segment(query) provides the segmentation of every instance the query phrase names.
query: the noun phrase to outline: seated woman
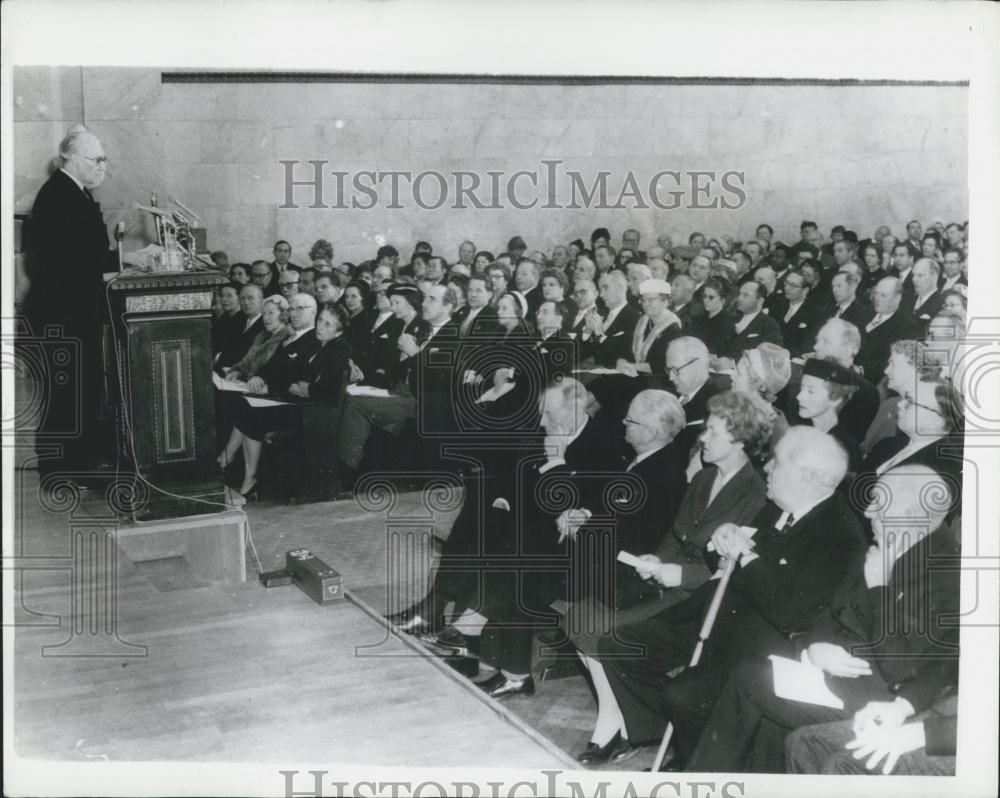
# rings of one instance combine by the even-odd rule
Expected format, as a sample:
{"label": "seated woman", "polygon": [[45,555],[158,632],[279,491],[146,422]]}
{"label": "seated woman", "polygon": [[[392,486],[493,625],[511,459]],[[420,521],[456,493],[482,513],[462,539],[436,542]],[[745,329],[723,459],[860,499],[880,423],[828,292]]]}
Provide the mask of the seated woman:
{"label": "seated woman", "polygon": [[548,268],[543,271],[541,277],[541,288],[543,298],[547,301],[562,303],[566,301],[565,295],[568,285],[568,281],[564,272],[558,269]]}
{"label": "seated woman", "polygon": [[345,338],[351,346],[352,352],[356,354],[364,350],[370,335],[372,327],[378,314],[374,307],[371,289],[366,283],[360,280],[353,280],[345,286],[340,302],[347,312],[347,328],[345,332]]}
{"label": "seated woman", "polygon": [[[750,461],[759,455],[771,435],[771,425],[759,408],[746,394],[730,390],[709,399],[706,427],[699,439],[706,466],[695,475],[683,498],[675,518],[655,554],[642,554],[635,569],[617,563],[614,616],[600,606],[596,618],[606,617],[602,626],[615,628],[656,615],[666,607],[681,601],[711,576],[702,553],[713,532],[723,523],[748,524],[765,504],[766,487]],[[598,701],[598,716],[591,740],[577,761],[589,766],[621,761],[637,750],[629,743],[623,718],[598,656],[599,635],[574,632],[570,636],[591,677]]]}
{"label": "seated woman", "polygon": [[[260,370],[271,358],[279,346],[291,335],[292,331],[287,325],[287,314],[288,302],[282,295],[276,294],[266,299],[262,305],[262,317],[263,329],[254,339],[249,349],[244,357],[231,366],[220,369],[227,381],[246,381],[257,375]],[[220,390],[215,392],[217,442],[221,447],[229,437],[232,427],[232,420],[238,406],[243,402],[240,393]],[[220,465],[225,469],[230,463],[220,460]]]}
{"label": "seated woman", "polygon": [[[897,434],[876,443],[863,462],[857,480],[871,482],[890,468],[901,465],[924,465],[943,475],[952,477],[960,485],[963,464],[962,445],[964,422],[964,403],[960,394],[950,380],[932,377],[922,377],[904,390],[902,396],[896,400]],[[958,490],[955,496],[960,497],[962,491]]]}
{"label": "seated woman", "polygon": [[220,353],[233,346],[234,342],[238,339],[246,321],[246,317],[241,310],[239,300],[240,285],[232,282],[219,286],[216,292],[216,305],[217,315],[212,319],[211,330],[211,335],[213,354],[213,362],[218,360]]}
{"label": "seated woman", "polygon": [[[523,347],[532,336],[525,319],[528,309],[527,302],[521,293],[515,291],[504,294],[500,299],[497,308],[497,331],[485,345],[476,348],[462,370],[462,382],[472,394],[473,400],[484,405],[488,414],[495,418],[506,418],[526,406],[526,398],[531,386],[529,375],[523,374],[526,352]],[[523,349],[517,351],[518,343]]]}
{"label": "seated woman", "polygon": [[291,328],[287,326],[288,301],[278,293],[264,300],[261,311],[264,329],[254,339],[249,350],[243,358],[231,366],[223,369],[226,380],[233,381],[241,380],[246,381],[255,376],[270,359],[278,347],[292,333]]}
{"label": "seated woman", "polygon": [[840,420],[839,413],[858,389],[853,372],[833,361],[810,357],[803,367],[801,386],[797,397],[799,416],[803,422],[833,436],[844,448],[848,455],[848,478],[857,473],[861,465],[861,456],[859,443]]}
{"label": "seated woman", "polygon": [[622,418],[632,398],[646,388],[670,389],[666,366],[666,352],[670,342],[682,334],[682,322],[670,309],[671,286],[666,281],[649,278],[639,284],[640,300],[643,312],[632,333],[632,353],[629,359],[619,358],[616,364],[616,374],[602,376],[590,383],[588,387],[597,404],[613,418]]}
{"label": "seated woman", "polygon": [[[257,469],[264,437],[270,432],[295,430],[302,425],[302,403],[309,402],[332,406],[339,402],[344,378],[349,366],[350,348],[343,336],[346,321],[343,309],[334,305],[324,305],[315,320],[315,329],[296,330],[302,334],[284,349],[289,351],[296,342],[307,341],[294,353],[281,351],[263,368],[261,374],[248,381],[252,392],[269,394],[287,403],[264,407],[253,407],[244,401],[237,412],[231,437],[219,459],[221,464],[228,462],[242,447],[244,458],[244,476],[239,492],[247,500],[256,497]],[[315,312],[315,304],[311,297],[299,294],[290,303],[293,312],[304,312],[308,306]],[[297,326],[293,314],[293,330]],[[268,385],[267,378],[275,381]]]}
{"label": "seated woman", "polygon": [[500,300],[508,291],[508,287],[511,280],[511,272],[509,268],[502,263],[492,263],[486,268],[486,273],[490,282],[490,287],[492,294],[490,305],[495,308],[498,308]]}
{"label": "seated woman", "polygon": [[912,340],[899,340],[892,344],[890,357],[885,370],[885,383],[889,396],[881,404],[869,427],[861,446],[863,456],[867,456],[879,441],[893,437],[897,432],[896,423],[899,398],[908,391],[912,391],[918,380],[941,378],[945,370],[937,357],[933,356],[923,342]]}
{"label": "seated woman", "polygon": [[701,288],[701,301],[705,311],[694,319],[691,332],[693,336],[701,339],[716,358],[721,357],[731,349],[731,343],[735,335],[735,318],[726,307],[727,293],[722,281],[717,278],[711,277],[706,279]]}

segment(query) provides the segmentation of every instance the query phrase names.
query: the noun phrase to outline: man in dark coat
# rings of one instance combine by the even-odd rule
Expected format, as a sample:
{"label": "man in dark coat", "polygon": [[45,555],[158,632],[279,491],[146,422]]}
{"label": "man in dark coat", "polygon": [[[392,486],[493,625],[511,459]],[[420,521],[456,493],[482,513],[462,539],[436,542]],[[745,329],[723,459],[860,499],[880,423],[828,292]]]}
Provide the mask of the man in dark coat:
{"label": "man in dark coat", "polygon": [[[698,772],[785,772],[784,738],[794,727],[856,717],[861,734],[866,723],[896,725],[931,707],[943,690],[957,683],[959,628],[952,620],[959,614],[959,573],[957,565],[960,549],[945,519],[947,502],[929,504],[923,500],[931,486],[937,495],[946,495],[950,489],[939,476],[926,466],[892,469],[881,476],[875,499],[866,511],[876,537],[864,560],[855,563],[827,611],[820,614],[795,644],[796,659],[802,655],[824,672],[827,688],[844,702],[842,710],[779,698],[774,693],[771,664],[764,660],[747,660],[731,675],[688,766]],[[899,528],[900,518],[906,519],[906,528]]]}
{"label": "man in dark coat", "polygon": [[98,310],[103,291],[102,274],[115,268],[109,249],[109,241],[100,206],[91,193],[105,178],[107,157],[99,140],[80,126],[72,130],[60,144],[61,168],[52,175],[37,194],[27,231],[27,263],[31,284],[25,305],[33,336],[44,337],[46,327],[58,327],[57,342],[70,344],[69,379],[61,383],[52,377],[41,386],[47,407],[35,436],[40,448],[57,443],[59,454],[39,460],[40,474],[86,471],[93,456],[100,380],[100,316]]}
{"label": "man in dark coat", "polygon": [[[798,427],[790,429],[778,443],[768,475],[768,503],[749,528],[724,523],[711,537],[715,552],[738,562],[700,664],[668,682],[667,672],[688,664],[704,613],[718,583],[709,582],[686,600],[645,621],[620,628],[617,638],[603,640],[599,651],[631,741],[638,743],[659,738],[669,718],[676,725],[675,744],[682,759],[692,751],[708,711],[724,685],[730,669],[738,660],[759,653],[790,653],[790,638],[804,630],[829,603],[852,562],[863,553],[861,529],[849,506],[835,489],[847,471],[846,456],[833,438],[812,428]],[[665,685],[669,712],[662,711]],[[644,645],[645,657],[635,657]]]}
{"label": "man in dark coat", "polygon": [[735,361],[739,360],[745,350],[766,342],[784,346],[779,323],[762,312],[767,290],[756,280],[751,280],[742,285],[736,298],[735,307],[742,315],[735,325],[735,336],[726,355]]}
{"label": "man in dark coat", "polygon": [[[587,389],[574,379],[565,379],[544,393],[542,423],[545,430],[545,455],[535,456],[533,465],[516,469],[510,490],[493,504],[506,506],[508,554],[503,561],[513,570],[510,590],[495,590],[485,597],[482,614],[490,620],[482,630],[481,657],[498,669],[496,675],[479,686],[495,698],[534,691],[531,672],[532,639],[539,625],[539,614],[550,614],[553,627],[557,618],[547,608],[554,600],[567,598],[574,561],[568,525],[558,499],[569,484],[581,506],[603,508],[608,475],[622,472],[621,444],[587,414]],[[522,563],[535,566],[518,575]],[[550,567],[538,568],[545,561]]]}
{"label": "man in dark coat", "polygon": [[869,382],[876,384],[880,381],[889,360],[892,344],[900,340],[913,340],[919,336],[919,329],[912,317],[900,308],[900,304],[903,299],[903,287],[899,278],[887,277],[878,282],[872,292],[875,315],[862,332],[862,346],[856,361],[862,369],[862,374]]}

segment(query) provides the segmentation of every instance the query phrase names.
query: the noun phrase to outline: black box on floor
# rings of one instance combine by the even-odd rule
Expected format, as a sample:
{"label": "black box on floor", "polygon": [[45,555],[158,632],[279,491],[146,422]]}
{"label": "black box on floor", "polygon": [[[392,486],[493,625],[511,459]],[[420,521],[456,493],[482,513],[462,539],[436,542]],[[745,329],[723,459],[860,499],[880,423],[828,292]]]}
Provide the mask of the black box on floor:
{"label": "black box on floor", "polygon": [[286,570],[278,570],[261,573],[259,579],[264,586],[269,588],[288,585],[292,584],[292,576]]}
{"label": "black box on floor", "polygon": [[292,577],[294,582],[315,601],[321,605],[330,603],[343,599],[343,587],[341,575],[307,549],[296,549],[286,552],[286,570]]}

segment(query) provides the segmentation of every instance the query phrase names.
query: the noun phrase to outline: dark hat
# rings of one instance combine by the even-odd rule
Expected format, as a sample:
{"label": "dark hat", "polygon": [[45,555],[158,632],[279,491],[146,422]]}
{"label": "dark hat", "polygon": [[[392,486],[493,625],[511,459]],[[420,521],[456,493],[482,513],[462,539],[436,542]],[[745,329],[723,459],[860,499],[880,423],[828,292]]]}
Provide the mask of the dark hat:
{"label": "dark hat", "polygon": [[515,236],[508,242],[507,249],[508,252],[520,250],[524,251],[527,247],[523,239],[519,236]]}
{"label": "dark hat", "polygon": [[386,292],[386,296],[390,297],[395,295],[400,296],[407,300],[413,308],[420,310],[422,303],[422,297],[420,292],[416,285],[403,283],[393,283]]}
{"label": "dark hat", "polygon": [[590,239],[592,244],[594,242],[599,238],[603,238],[610,241],[610,234],[607,228],[600,227],[595,229],[592,233]]}
{"label": "dark hat", "polygon": [[849,386],[857,384],[854,373],[850,370],[833,361],[819,358],[811,358],[805,361],[803,369],[803,376],[812,376],[830,382]]}

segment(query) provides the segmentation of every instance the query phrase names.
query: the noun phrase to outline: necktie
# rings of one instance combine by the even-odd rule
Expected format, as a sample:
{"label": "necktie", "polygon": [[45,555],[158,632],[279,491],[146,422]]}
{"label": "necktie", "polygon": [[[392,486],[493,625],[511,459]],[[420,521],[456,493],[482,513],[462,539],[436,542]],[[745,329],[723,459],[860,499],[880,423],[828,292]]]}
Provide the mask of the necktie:
{"label": "necktie", "polygon": [[780,528],[775,531],[782,533],[787,532],[795,522],[795,518],[793,514],[789,514],[789,515],[784,524]]}
{"label": "necktie", "polygon": [[648,340],[655,326],[652,319],[647,319],[647,327],[643,335],[643,341]]}

